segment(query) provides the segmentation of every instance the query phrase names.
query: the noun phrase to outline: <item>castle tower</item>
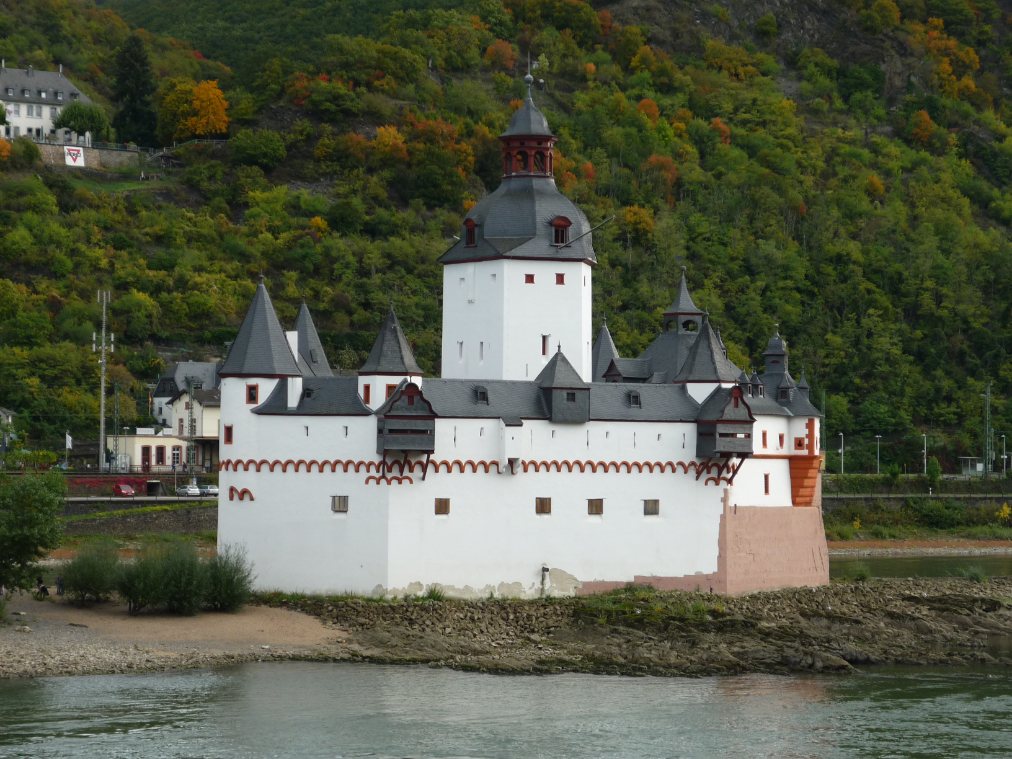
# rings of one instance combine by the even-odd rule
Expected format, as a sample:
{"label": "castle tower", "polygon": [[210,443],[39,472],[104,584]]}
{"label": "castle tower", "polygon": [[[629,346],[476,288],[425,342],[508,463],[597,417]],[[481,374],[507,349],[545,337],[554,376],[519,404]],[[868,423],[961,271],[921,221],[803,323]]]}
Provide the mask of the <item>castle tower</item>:
{"label": "castle tower", "polygon": [[358,376],[359,394],[367,407],[375,409],[382,405],[404,378],[420,386],[422,382],[422,371],[415,359],[394,311],[391,305],[364,366],[359,369]]}
{"label": "castle tower", "polygon": [[544,116],[534,104],[530,89],[534,77],[527,75],[528,94],[521,108],[513,114],[508,129],[502,134],[503,176],[500,186],[470,209],[462,225],[458,242],[439,259],[444,266],[442,346],[442,374],[443,378],[533,380],[540,374],[560,346],[584,381],[592,381],[592,267],[596,262],[588,220],[582,211],[559,191],[554,182],[554,137]]}

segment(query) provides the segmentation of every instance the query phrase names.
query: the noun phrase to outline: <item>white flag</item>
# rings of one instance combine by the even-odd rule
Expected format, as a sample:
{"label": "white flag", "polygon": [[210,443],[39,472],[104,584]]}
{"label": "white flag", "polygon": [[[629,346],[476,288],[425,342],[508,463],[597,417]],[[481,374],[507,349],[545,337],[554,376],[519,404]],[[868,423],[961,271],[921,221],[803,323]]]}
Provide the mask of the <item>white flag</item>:
{"label": "white flag", "polygon": [[66,434],[66,442],[65,440],[67,450],[72,450],[73,446],[73,442],[71,436],[68,431]]}

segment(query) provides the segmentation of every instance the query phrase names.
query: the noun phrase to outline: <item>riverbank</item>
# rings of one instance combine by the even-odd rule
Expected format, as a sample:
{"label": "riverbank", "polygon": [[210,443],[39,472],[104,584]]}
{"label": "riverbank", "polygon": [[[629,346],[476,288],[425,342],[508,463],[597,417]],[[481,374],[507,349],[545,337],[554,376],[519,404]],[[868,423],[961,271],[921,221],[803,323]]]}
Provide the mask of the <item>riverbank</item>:
{"label": "riverbank", "polygon": [[957,556],[1012,556],[1012,541],[996,540],[975,540],[955,538],[941,539],[877,540],[828,541],[828,552],[830,557],[885,557],[889,556],[902,557]]}
{"label": "riverbank", "polygon": [[263,597],[261,606],[248,608],[238,615],[206,614],[188,619],[153,613],[128,618],[125,607],[111,602],[82,609],[65,602],[39,603],[25,596],[12,601],[13,623],[0,629],[0,678],[167,670],[266,660],[359,661],[437,666],[506,674],[543,674],[569,672],[632,675],[691,676],[756,672],[852,671],[853,665],[879,664],[964,665],[973,663],[1012,666],[1012,579],[1004,578],[978,584],[964,578],[884,580],[758,593],[735,598],[631,588],[599,596],[541,601],[490,600],[473,602],[417,600],[391,602],[349,598]]}

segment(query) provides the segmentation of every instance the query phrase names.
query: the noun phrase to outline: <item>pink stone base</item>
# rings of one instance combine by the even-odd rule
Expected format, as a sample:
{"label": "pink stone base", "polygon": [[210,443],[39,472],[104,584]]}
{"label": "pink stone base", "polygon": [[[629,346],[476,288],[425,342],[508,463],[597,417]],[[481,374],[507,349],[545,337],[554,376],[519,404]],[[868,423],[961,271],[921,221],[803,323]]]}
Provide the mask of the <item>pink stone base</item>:
{"label": "pink stone base", "polygon": [[[828,551],[820,507],[775,507],[731,506],[729,490],[725,490],[724,511],[721,517],[718,544],[717,573],[679,577],[635,576],[632,583],[652,586],[660,590],[677,590],[711,592],[733,595],[756,591],[792,587],[829,585]],[[626,586],[629,582],[613,581],[590,581],[583,584],[576,594],[585,595],[605,592]]]}

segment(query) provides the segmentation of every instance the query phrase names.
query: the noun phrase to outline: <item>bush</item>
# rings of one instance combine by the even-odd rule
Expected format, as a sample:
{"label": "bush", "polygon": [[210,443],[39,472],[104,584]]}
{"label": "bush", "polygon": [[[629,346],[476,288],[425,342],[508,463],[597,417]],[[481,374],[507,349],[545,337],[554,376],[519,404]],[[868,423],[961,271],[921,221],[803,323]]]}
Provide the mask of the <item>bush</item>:
{"label": "bush", "polygon": [[100,544],[87,547],[79,552],[75,558],[65,564],[62,570],[63,582],[67,593],[82,605],[89,599],[96,601],[106,599],[115,587],[118,563],[118,554],[115,546]]}
{"label": "bush", "polygon": [[180,543],[169,548],[159,559],[162,581],[162,599],[170,612],[188,615],[195,615],[203,605],[207,590],[207,569],[200,561],[196,549],[193,545]]}
{"label": "bush", "polygon": [[981,584],[988,582],[988,576],[981,566],[975,564],[960,568],[956,570],[956,575],[964,578],[976,583]]}
{"label": "bush", "polygon": [[217,555],[206,564],[207,582],[206,605],[217,611],[237,612],[246,604],[252,592],[254,576],[252,564],[243,546],[225,545],[219,548]]}
{"label": "bush", "polygon": [[858,563],[854,565],[854,580],[860,582],[865,582],[871,579],[872,575],[870,568],[865,563]]}
{"label": "bush", "polygon": [[923,501],[915,499],[909,499],[905,507],[914,514],[917,522],[923,526],[936,529],[950,529],[958,526],[963,523],[965,516],[965,510],[956,502],[951,500],[941,501],[935,500]]}
{"label": "bush", "polygon": [[41,151],[35,143],[23,137],[19,137],[11,142],[11,151],[10,156],[7,162],[8,167],[14,169],[29,169],[41,160]]}
{"label": "bush", "polygon": [[159,556],[149,554],[138,557],[134,563],[121,565],[116,577],[116,589],[121,599],[127,602],[129,614],[135,615],[144,608],[158,605],[162,602],[163,592],[163,564]]}
{"label": "bush", "polygon": [[241,130],[230,141],[232,161],[239,164],[258,166],[264,169],[270,169],[281,163],[288,155],[281,135],[271,130]]}

